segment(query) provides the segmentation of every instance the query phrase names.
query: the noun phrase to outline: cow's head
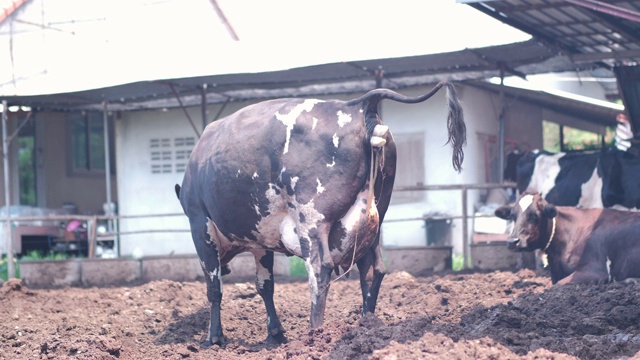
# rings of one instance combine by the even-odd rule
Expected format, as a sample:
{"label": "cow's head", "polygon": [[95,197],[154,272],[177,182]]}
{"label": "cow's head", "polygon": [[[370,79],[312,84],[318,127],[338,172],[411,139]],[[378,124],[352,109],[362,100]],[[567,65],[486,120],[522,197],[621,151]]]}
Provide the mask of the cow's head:
{"label": "cow's head", "polygon": [[495,210],[495,215],[500,218],[514,221],[513,231],[507,240],[509,248],[514,251],[532,251],[536,249],[544,249],[549,241],[551,235],[550,222],[557,214],[557,210],[555,206],[546,202],[538,193],[525,192],[521,195],[513,206],[503,206]]}

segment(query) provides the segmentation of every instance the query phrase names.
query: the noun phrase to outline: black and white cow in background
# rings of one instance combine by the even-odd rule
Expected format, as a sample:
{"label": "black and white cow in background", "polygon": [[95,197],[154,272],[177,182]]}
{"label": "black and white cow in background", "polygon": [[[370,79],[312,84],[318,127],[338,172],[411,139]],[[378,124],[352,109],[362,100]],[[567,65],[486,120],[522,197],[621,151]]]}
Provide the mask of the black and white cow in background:
{"label": "black and white cow in background", "polygon": [[374,312],[381,282],[385,273],[378,230],[389,205],[395,176],[396,150],[392,135],[379,117],[379,103],[384,99],[407,103],[418,103],[426,100],[443,87],[447,88],[449,110],[448,119],[448,135],[453,151],[453,167],[460,172],[466,135],[462,111],[453,86],[447,82],[440,82],[427,94],[416,97],[407,97],[387,89],[377,89],[351,101],[302,99],[281,99],[266,101],[246,107],[231,115],[208,125],[191,154],[181,188],[176,184],[176,193],[189,220],[193,239],[206,279],[208,300],[211,304],[210,324],[206,343],[222,343],[224,339],[220,316],[223,270],[235,255],[247,251],[254,254],[256,266],[256,287],[266,306],[268,342],[285,342],[286,338],[273,302],[274,283],[272,271],[275,251],[303,258],[308,273],[311,297],[310,328],[316,328],[322,325],[327,296],[332,272],[340,267],[346,270],[358,264],[363,301],[362,313]]}
{"label": "black and white cow in background", "polygon": [[516,182],[520,193],[529,190],[540,193],[547,202],[561,206],[575,206],[587,208],[599,208],[640,209],[640,158],[627,151],[623,151],[616,149],[609,149],[598,152],[586,153],[554,153],[534,151],[525,154],[518,160]]}

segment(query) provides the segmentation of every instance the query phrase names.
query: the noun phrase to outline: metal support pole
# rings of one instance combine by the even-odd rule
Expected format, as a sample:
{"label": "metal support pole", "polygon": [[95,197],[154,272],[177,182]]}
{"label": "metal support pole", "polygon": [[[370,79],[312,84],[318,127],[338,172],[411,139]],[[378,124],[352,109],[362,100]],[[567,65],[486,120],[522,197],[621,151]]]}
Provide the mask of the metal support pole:
{"label": "metal support pole", "polygon": [[208,124],[207,117],[207,104],[206,93],[207,85],[208,84],[204,83],[201,88],[201,103],[202,123],[202,129],[206,128],[207,124]]}
{"label": "metal support pole", "polygon": [[[106,204],[104,207],[105,215],[114,215],[114,206],[112,202],[111,185],[111,174],[110,151],[110,141],[107,102],[103,102],[103,121],[104,141],[105,163],[105,173],[106,195]],[[89,258],[93,258],[95,254],[95,233],[97,226],[97,221],[93,221],[92,228],[92,235],[89,240],[90,241],[89,248]],[[108,231],[112,230],[110,225]],[[114,240],[114,246],[116,246],[115,239]]]}
{"label": "metal support pole", "polygon": [[462,189],[462,221],[463,243],[463,259],[464,269],[468,269],[471,267],[469,263],[469,248],[468,227],[468,223],[467,202],[468,204],[467,195],[467,189],[466,187]]}
{"label": "metal support pole", "polygon": [[6,224],[7,228],[5,242],[7,251],[8,279],[15,278],[15,267],[13,261],[13,245],[12,226],[10,218],[10,207],[9,164],[9,140],[7,136],[8,109],[6,100],[2,100],[2,126],[3,148],[4,178],[5,204],[7,211],[7,218]]}
{"label": "metal support pole", "polygon": [[504,104],[504,68],[501,64],[500,71],[500,108],[499,118],[498,145],[498,183],[502,183],[504,180],[505,158],[505,114],[506,108]]}
{"label": "metal support pole", "polygon": [[105,170],[106,192],[106,201],[109,207],[111,205],[112,200],[111,195],[111,175],[110,152],[109,135],[108,116],[107,103],[103,101],[103,120],[104,140],[105,162]]}

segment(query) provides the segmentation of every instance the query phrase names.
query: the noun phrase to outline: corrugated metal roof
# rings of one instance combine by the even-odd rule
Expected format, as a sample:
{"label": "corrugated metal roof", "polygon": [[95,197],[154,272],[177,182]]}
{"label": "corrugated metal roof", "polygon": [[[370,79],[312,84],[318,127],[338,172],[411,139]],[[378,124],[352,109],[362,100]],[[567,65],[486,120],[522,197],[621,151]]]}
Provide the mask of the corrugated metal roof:
{"label": "corrugated metal roof", "polygon": [[[613,77],[613,69],[617,66],[632,65],[640,62],[640,1],[616,0],[607,2],[591,0],[498,0],[470,4],[468,5],[507,24],[530,34],[538,41],[574,62],[576,66],[592,68],[598,76]],[[601,83],[610,95],[617,95],[618,91],[616,84]]]}
{"label": "corrugated metal roof", "polygon": [[[564,71],[577,68],[573,62],[535,41],[527,41],[519,43],[428,55],[334,63],[269,72],[216,75],[140,82],[90,90],[59,94],[30,96],[15,96],[3,97],[10,104],[64,111],[102,109],[102,102],[109,102],[109,108],[116,110],[136,110],[175,107],[181,102],[185,105],[196,105],[202,102],[203,84],[207,103],[286,97],[314,96],[367,91],[379,86],[397,89],[426,84],[431,84],[444,79],[455,81],[475,79],[484,79],[500,75],[501,71],[521,76],[552,71]],[[382,78],[377,82],[377,75],[381,69]]]}

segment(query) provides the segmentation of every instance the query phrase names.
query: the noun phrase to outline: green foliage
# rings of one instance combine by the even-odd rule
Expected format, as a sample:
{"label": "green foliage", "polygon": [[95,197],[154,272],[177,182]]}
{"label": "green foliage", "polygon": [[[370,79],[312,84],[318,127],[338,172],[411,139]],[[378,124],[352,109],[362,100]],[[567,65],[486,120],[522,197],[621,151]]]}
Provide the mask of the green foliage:
{"label": "green foliage", "polygon": [[[602,140],[601,135],[592,132],[560,125],[549,121],[543,121],[543,149],[552,152],[560,152],[562,148],[560,142],[561,138],[559,133],[562,131],[563,146],[565,151],[574,150],[599,150],[602,146]],[[604,147],[613,147],[615,144],[615,128],[606,128],[606,132],[604,136]]]}
{"label": "green foliage", "polygon": [[543,121],[543,149],[547,151],[554,152],[560,152],[560,126],[556,123],[551,122],[547,121]]}
{"label": "green foliage", "polygon": [[44,255],[41,251],[35,250],[29,252],[25,255],[21,257],[21,261],[34,261],[57,260],[65,260],[69,259],[69,255],[65,253],[59,253],[51,252],[46,255]]}
{"label": "green foliage", "polygon": [[455,271],[459,271],[464,269],[464,257],[461,255],[453,255],[452,258],[452,270]]}
{"label": "green foliage", "polygon": [[[7,281],[8,279],[8,264],[6,255],[3,255],[0,259],[0,277],[3,281]],[[14,259],[15,273],[15,277],[18,278],[20,277],[19,265],[15,258]]]}
{"label": "green foliage", "polygon": [[293,277],[304,277],[306,278],[308,276],[304,262],[302,259],[296,256],[293,256],[289,258],[290,266],[290,275]]}
{"label": "green foliage", "polygon": [[[29,252],[21,257],[20,261],[37,261],[60,260],[66,260],[70,258],[69,254],[61,253],[57,253],[51,252],[45,255],[40,251],[34,250]],[[0,260],[0,279],[6,281],[8,278],[8,267],[7,258],[4,254]],[[20,279],[20,262],[14,257],[15,277]]]}

